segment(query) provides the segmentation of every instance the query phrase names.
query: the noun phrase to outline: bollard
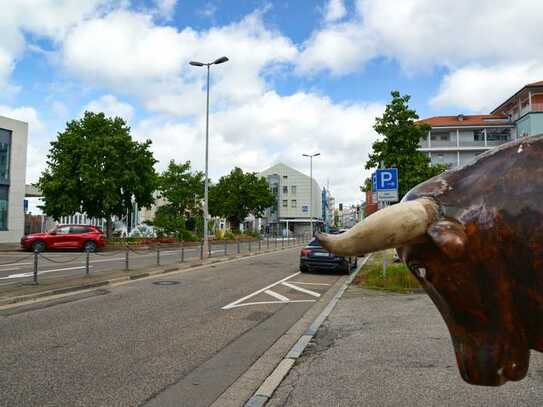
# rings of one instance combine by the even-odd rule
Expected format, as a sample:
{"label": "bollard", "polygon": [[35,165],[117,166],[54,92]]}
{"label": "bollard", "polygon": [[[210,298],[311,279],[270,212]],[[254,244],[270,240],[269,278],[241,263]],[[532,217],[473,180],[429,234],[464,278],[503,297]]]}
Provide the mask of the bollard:
{"label": "bollard", "polygon": [[125,254],[125,271],[128,271],[129,269],[129,248],[127,244]]}
{"label": "bollard", "polygon": [[203,241],[201,241],[200,244],[200,260],[203,260]]}
{"label": "bollard", "polygon": [[224,256],[227,256],[227,240],[225,240],[224,243]]}
{"label": "bollard", "polygon": [[208,246],[208,257],[211,257],[212,251],[212,243],[209,243]]}
{"label": "bollard", "polygon": [[184,262],[185,253],[184,252],[184,242],[182,242],[181,249],[181,262]]}
{"label": "bollard", "polygon": [[258,251],[261,251],[261,240],[259,237],[258,244]]}
{"label": "bollard", "polygon": [[90,251],[88,250],[86,250],[86,275],[89,275],[89,265],[90,255]]}
{"label": "bollard", "polygon": [[284,249],[284,236],[283,234],[281,241],[282,243],[281,244],[281,248]]}
{"label": "bollard", "polygon": [[38,259],[39,253],[36,249],[34,252],[34,260],[33,279],[35,285],[39,284],[38,281]]}
{"label": "bollard", "polygon": [[156,250],[156,256],[157,266],[161,265],[160,264],[160,249],[159,245],[157,245]]}
{"label": "bollard", "polygon": [[253,240],[249,239],[248,246],[248,250],[250,254],[251,251],[251,241]]}
{"label": "bollard", "polygon": [[270,247],[269,240],[269,234],[267,237],[267,249],[271,248]]}
{"label": "bollard", "polygon": [[275,238],[275,249],[279,248],[278,247],[278,238],[276,233]]}
{"label": "bollard", "polygon": [[240,252],[240,241],[238,240],[236,241],[237,245],[237,253],[239,256]]}

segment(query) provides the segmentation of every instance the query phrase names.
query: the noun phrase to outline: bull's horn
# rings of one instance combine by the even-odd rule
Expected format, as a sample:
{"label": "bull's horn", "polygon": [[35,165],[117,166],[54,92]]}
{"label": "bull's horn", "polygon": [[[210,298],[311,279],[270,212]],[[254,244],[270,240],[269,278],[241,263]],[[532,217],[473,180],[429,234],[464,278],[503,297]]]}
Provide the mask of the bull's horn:
{"label": "bull's horn", "polygon": [[387,207],[371,215],[344,233],[336,235],[318,233],[317,237],[324,248],[337,255],[349,256],[360,255],[389,248],[400,247],[411,241],[424,235],[429,225],[437,219],[438,207],[435,201],[430,198],[419,198],[412,201],[404,202]]}

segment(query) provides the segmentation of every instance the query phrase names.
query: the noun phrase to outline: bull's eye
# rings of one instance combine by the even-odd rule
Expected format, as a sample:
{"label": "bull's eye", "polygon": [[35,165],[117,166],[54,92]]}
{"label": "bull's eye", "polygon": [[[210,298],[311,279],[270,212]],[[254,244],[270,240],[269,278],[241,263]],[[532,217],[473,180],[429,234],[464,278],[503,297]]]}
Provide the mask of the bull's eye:
{"label": "bull's eye", "polygon": [[420,267],[415,271],[420,278],[425,279],[426,277],[426,268]]}

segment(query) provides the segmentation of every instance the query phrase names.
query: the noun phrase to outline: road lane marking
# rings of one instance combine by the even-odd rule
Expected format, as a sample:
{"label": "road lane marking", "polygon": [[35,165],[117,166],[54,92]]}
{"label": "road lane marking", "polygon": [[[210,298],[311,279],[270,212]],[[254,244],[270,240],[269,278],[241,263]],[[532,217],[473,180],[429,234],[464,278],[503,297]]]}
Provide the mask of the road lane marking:
{"label": "road lane marking", "polygon": [[10,267],[12,268],[8,268],[2,269],[0,270],[1,272],[8,271],[13,271],[21,269],[21,267]]}
{"label": "road lane marking", "polygon": [[298,275],[302,273],[301,272],[297,272],[295,273],[290,275],[282,279],[267,286],[252,293],[233,302],[221,308],[224,310],[227,310],[233,308],[238,304],[265,291],[270,289],[271,288],[288,280],[293,277]]}
{"label": "road lane marking", "polygon": [[295,290],[297,290],[299,291],[317,298],[321,296],[321,294],[317,293],[317,292],[302,288],[295,285],[291,284],[287,282],[282,282],[281,285],[286,286]]}
{"label": "road lane marking", "polygon": [[267,290],[263,292],[283,302],[288,302],[289,300],[290,299],[280,294],[270,290]]}
{"label": "road lane marking", "polygon": [[254,305],[271,304],[275,304],[296,303],[301,303],[316,302],[316,300],[289,300],[288,302],[280,301],[271,301],[253,302],[234,305],[227,309],[232,309],[237,308]]}
{"label": "road lane marking", "polygon": [[[53,272],[64,271],[82,269],[86,269],[86,266],[79,266],[77,267],[73,267],[54,269],[39,271],[38,274],[39,275]],[[30,277],[33,276],[33,272],[29,272],[25,273],[13,274],[6,277],[0,277],[0,280],[18,278]],[[92,266],[88,267],[92,269]]]}
{"label": "road lane marking", "polygon": [[[19,265],[29,265],[34,264],[31,262],[27,262],[21,263],[14,261],[16,262],[8,263],[0,265],[0,267],[3,267],[12,266],[16,264]],[[0,269],[0,271],[5,271],[2,269]]]}

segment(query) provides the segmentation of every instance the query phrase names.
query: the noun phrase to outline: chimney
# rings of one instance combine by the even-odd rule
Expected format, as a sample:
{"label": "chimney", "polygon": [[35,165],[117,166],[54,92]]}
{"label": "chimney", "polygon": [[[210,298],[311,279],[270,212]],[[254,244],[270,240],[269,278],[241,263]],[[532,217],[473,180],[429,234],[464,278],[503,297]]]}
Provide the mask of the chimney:
{"label": "chimney", "polygon": [[459,121],[463,121],[465,116],[463,114],[459,114],[457,117],[458,122]]}

